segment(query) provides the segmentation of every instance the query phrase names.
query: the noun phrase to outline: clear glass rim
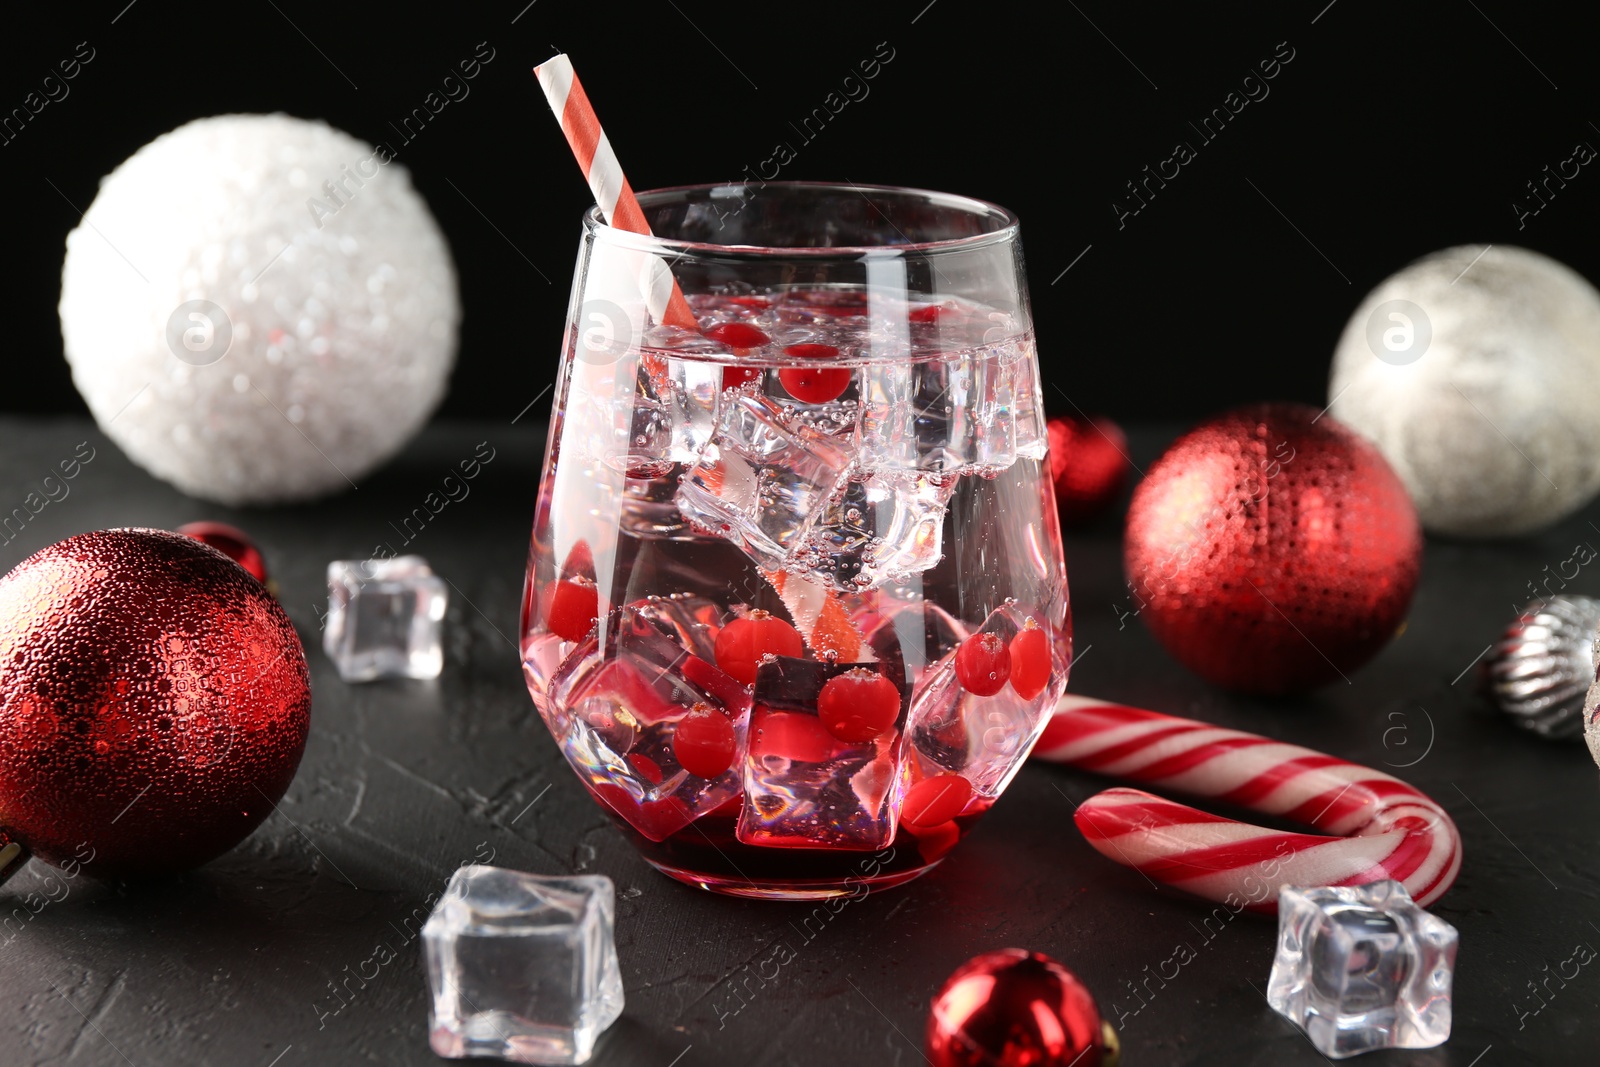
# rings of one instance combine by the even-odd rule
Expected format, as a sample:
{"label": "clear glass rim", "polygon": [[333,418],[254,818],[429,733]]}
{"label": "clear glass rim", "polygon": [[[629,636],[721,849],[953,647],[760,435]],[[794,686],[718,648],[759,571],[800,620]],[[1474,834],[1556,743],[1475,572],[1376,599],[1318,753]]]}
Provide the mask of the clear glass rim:
{"label": "clear glass rim", "polygon": [[[922,198],[932,204],[998,222],[995,230],[954,238],[889,245],[864,245],[796,246],[723,244],[661,237],[615,228],[602,220],[598,205],[586,209],[583,218],[584,231],[613,245],[667,256],[761,258],[802,257],[817,259],[859,260],[864,257],[899,258],[908,253],[929,256],[961,252],[1017,240],[1021,222],[1013,212],[997,204],[972,197],[910,187],[814,181],[774,181],[755,186],[824,192],[865,194],[873,193]],[[757,183],[720,182],[663,187],[635,194],[645,209],[675,198],[684,199],[686,194],[704,193],[707,200],[715,189],[744,189]]]}

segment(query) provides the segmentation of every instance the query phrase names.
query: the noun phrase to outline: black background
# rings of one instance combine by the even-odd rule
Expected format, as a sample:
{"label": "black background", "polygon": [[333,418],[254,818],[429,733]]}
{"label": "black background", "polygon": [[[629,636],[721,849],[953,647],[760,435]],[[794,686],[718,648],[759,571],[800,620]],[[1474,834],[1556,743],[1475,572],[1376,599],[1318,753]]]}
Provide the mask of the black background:
{"label": "black background", "polygon": [[[9,113],[85,40],[96,58],[0,152],[9,375],[0,410],[83,412],[62,357],[56,309],[64,241],[103,175],[152,138],[197,116],[284,110],[394,145],[445,230],[457,261],[465,312],[460,359],[442,415],[509,417],[552,379],[586,189],[529,70],[558,49],[570,52],[635,188],[734,179],[787,139],[799,152],[781,177],[905,184],[996,200],[1021,215],[1045,375],[1079,406],[1125,419],[1184,418],[1259,398],[1321,402],[1334,340],[1362,295],[1387,274],[1433,249],[1468,242],[1522,243],[1600,279],[1595,178],[1586,168],[1520,231],[1511,203],[1581,140],[1600,145],[1592,41],[1562,14],[1580,9],[1485,0],[1398,4],[1351,0],[1221,5],[1056,4],[926,0],[823,5],[751,5],[671,0],[634,4],[512,0],[435,6],[259,0],[228,4],[117,0],[6,12],[0,36],[0,113]],[[895,51],[863,100],[849,105],[808,145],[789,130],[883,42]],[[409,145],[399,146],[393,127],[484,41],[495,58]],[[1282,41],[1295,57],[1210,145],[1187,126],[1218,106]],[[1199,156],[1121,229],[1111,203],[1184,139]]]}

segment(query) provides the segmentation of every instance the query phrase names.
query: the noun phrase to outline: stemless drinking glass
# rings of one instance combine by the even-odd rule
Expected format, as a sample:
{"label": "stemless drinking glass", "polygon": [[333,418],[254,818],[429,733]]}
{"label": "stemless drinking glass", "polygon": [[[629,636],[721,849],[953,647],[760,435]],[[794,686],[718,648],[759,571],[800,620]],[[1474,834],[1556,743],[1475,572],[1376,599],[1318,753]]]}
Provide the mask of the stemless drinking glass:
{"label": "stemless drinking glass", "polygon": [[[732,895],[786,899],[824,898],[907,881],[938,863],[1000,795],[1037,739],[1065,685],[1071,644],[1065,569],[1046,455],[1047,437],[1016,217],[990,203],[920,190],[807,183],[668,188],[638,197],[654,237],[610,227],[591,209],[584,224],[531,546],[520,631],[524,673],[541,716],[580,779],[654,867],[681,881]],[[699,325],[665,312],[675,279]]]}

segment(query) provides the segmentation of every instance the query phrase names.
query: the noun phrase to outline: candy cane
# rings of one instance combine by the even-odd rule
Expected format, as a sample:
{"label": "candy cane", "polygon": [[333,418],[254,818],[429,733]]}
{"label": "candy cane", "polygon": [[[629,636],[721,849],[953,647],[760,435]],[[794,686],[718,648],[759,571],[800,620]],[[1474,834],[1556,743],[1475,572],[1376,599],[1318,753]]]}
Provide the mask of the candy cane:
{"label": "candy cane", "polygon": [[1306,823],[1337,837],[1277,831],[1210,814],[1135,789],[1113,788],[1091,797],[1076,810],[1075,824],[1097,851],[1156,880],[1208,899],[1273,914],[1279,885],[1354,885],[1389,879],[1401,881],[1418,904],[1427,905],[1449,889],[1461,867],[1461,838],[1452,820],[1438,803],[1393,776],[1311,750],[1252,734],[1131,707],[1070,695],[1063,697],[1031,755],[1035,758],[1209,798]]}

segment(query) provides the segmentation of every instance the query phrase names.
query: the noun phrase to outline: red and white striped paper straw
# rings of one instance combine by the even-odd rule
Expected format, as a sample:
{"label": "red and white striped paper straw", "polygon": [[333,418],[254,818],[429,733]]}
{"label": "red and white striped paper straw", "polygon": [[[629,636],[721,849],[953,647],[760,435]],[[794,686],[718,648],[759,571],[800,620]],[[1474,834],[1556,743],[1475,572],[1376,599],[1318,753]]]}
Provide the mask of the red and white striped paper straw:
{"label": "red and white striped paper straw", "polygon": [[[649,235],[650,227],[568,57],[560,53],[533,70],[594,195],[604,220],[612,227]],[[816,653],[830,653],[848,663],[869,660],[874,656],[847,614],[837,594],[809,575],[779,571],[764,572]],[[698,324],[665,260],[650,254],[641,284],[649,313],[660,323],[697,330]],[[646,367],[654,379],[666,378],[658,356],[646,356]]]}
{"label": "red and white striped paper straw", "polygon": [[[593,108],[566,54],[558,54],[533,70],[590,187],[605,222],[616,228],[647,235],[652,231]],[[648,310],[658,323],[698,330],[697,321],[665,262],[658,256],[651,256],[643,286]]]}
{"label": "red and white striped paper straw", "polygon": [[1336,837],[1278,831],[1210,814],[1136,789],[1115,788],[1090,797],[1078,809],[1074,820],[1092,846],[1104,855],[1160,881],[1211,900],[1275,913],[1278,887],[1354,885],[1389,879],[1401,882],[1420,906],[1438,899],[1456,879],[1462,860],[1461,838],[1451,818],[1434,800],[1391,775],[1309,749],[1240,731],[1079,696],[1065,695],[1031,754],[1035,758],[1183,792],[1306,823]]}

